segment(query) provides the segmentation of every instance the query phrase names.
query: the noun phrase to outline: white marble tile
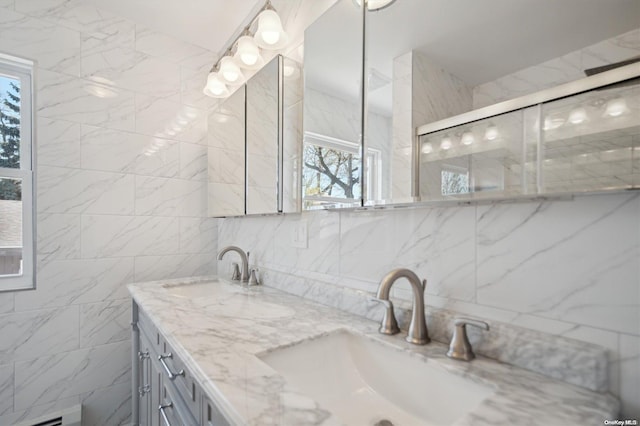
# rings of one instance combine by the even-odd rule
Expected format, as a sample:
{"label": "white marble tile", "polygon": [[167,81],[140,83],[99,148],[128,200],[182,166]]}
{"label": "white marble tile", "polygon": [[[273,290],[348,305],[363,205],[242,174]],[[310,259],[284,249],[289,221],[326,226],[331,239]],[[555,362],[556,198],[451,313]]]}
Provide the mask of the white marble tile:
{"label": "white marble tile", "polygon": [[[339,271],[340,243],[339,237],[340,227],[340,215],[335,212],[315,212],[313,213],[305,214],[288,217],[279,220],[275,229],[274,246],[269,260],[278,265],[300,271],[310,271],[338,275]],[[293,233],[298,225],[307,228],[308,241],[306,248],[297,248],[292,245]]]}
{"label": "white marble tile", "polygon": [[208,214],[211,216],[221,217],[222,216],[232,216],[243,215],[245,211],[245,188],[243,184],[211,183],[208,184]]}
{"label": "white marble tile", "polygon": [[126,341],[96,347],[89,349],[82,349],[64,353],[46,356],[29,361],[16,362],[15,387],[15,410],[23,410],[33,405],[48,403],[60,399],[83,394],[93,390],[129,381],[131,372],[130,367],[131,361],[130,342]]}
{"label": "white marble tile", "polygon": [[612,38],[590,46],[582,50],[582,55],[581,59],[583,68],[586,69],[606,65],[638,56],[640,53],[640,28],[638,28]]}
{"label": "white marble tile", "polygon": [[136,28],[136,50],[152,56],[158,57],[176,64],[203,72],[202,76],[207,74],[207,68],[211,67],[216,59],[216,53],[153,30],[138,25]]}
{"label": "white marble tile", "polygon": [[46,165],[77,168],[80,167],[80,124],[58,120],[52,120],[41,116],[37,121],[37,155],[38,165]]}
{"label": "white marble tile", "polygon": [[179,216],[202,217],[206,216],[206,206],[207,186],[205,181],[192,181],[186,180],[136,176],[135,211],[137,215],[168,216]]}
{"label": "white marble tile", "polygon": [[80,348],[86,348],[111,343],[129,340],[131,336],[130,326],[131,318],[131,299],[123,299],[104,302],[80,305]]}
{"label": "white marble tile", "polygon": [[246,176],[245,171],[245,152],[242,150],[228,150],[215,147],[208,147],[208,181],[214,183],[244,185]]}
{"label": "white marble tile", "polygon": [[116,300],[127,297],[126,284],[133,282],[134,263],[132,257],[118,257],[120,258],[85,260],[56,260],[48,263],[39,269],[37,276],[36,290],[16,293],[16,311],[21,311],[51,307],[61,307],[78,304]]}
{"label": "white marble tile", "polygon": [[171,254],[177,249],[179,238],[179,219],[170,217],[119,216],[83,215],[81,220],[82,226],[82,232],[81,237],[83,258],[122,257],[144,255],[156,255]]}
{"label": "white marble tile", "polygon": [[37,260],[39,264],[50,262],[53,259],[76,259],[80,258],[80,214],[37,213]]}
{"label": "white marble tile", "polygon": [[109,42],[91,37],[82,37],[82,76],[90,80],[97,79],[97,81],[108,82],[118,88],[122,88],[163,98],[173,97],[178,101],[181,89],[180,70],[178,65],[152,57],[115,42]]}
{"label": "white marble tile", "polygon": [[217,249],[217,220],[210,218],[196,218],[180,217],[180,253],[184,254],[195,253],[216,253]]}
{"label": "white marble tile", "polygon": [[135,259],[135,282],[141,282],[165,279],[201,276],[214,275],[217,271],[217,266],[215,254],[189,254],[185,255],[145,256],[137,256]]}
{"label": "white marble tile", "polygon": [[605,196],[577,197],[572,201],[485,206],[478,207],[477,298],[479,303],[615,331],[621,331],[638,334],[640,325],[638,295],[638,272],[637,261],[639,254],[638,234],[628,232],[629,225],[638,223],[640,215],[640,197],[636,194],[614,194]]}
{"label": "white marble tile", "polygon": [[637,419],[640,415],[640,337],[621,334],[620,337],[620,394],[622,401],[622,418]]}
{"label": "white marble tile", "polygon": [[6,53],[35,60],[41,68],[78,76],[80,72],[80,33],[42,20],[33,18],[20,13],[11,11],[4,8],[0,18],[0,50]]}
{"label": "white marble tile", "polygon": [[436,295],[458,300],[475,301],[475,207],[428,209],[417,209],[408,211],[406,216],[402,214],[397,216],[397,233],[406,239],[400,239],[397,253],[392,254],[396,265],[408,264],[422,278],[427,279],[426,294]]}
{"label": "white marble tile", "polygon": [[79,31],[101,40],[123,44],[133,48],[135,36],[135,27],[134,23],[116,15],[97,8],[94,4],[81,0],[31,0],[17,2],[16,9],[21,12]]}
{"label": "white marble tile", "polygon": [[123,383],[112,386],[95,390],[81,395],[83,425],[90,426],[119,425],[126,425],[131,423],[131,385],[127,383]]}
{"label": "white marble tile", "polygon": [[40,70],[38,74],[37,85],[38,94],[37,99],[37,112],[39,116],[56,119],[123,130],[133,131],[135,124],[135,111],[134,93],[108,85],[102,82],[83,80],[67,75],[44,70]]}
{"label": "white marble tile", "polygon": [[78,348],[78,307],[71,306],[62,309],[21,312],[2,315],[0,323],[0,335],[4,336],[0,341],[0,363],[7,363],[16,360],[32,359],[47,354],[61,353]]}
{"label": "white marble tile", "polygon": [[13,412],[13,389],[14,377],[13,375],[14,371],[13,364],[7,364],[5,365],[0,365],[0,417]]}
{"label": "white marble tile", "polygon": [[134,179],[132,175],[46,166],[41,166],[39,170],[37,182],[38,211],[49,213],[91,213],[114,214],[128,214],[133,213],[134,203]]}
{"label": "white marble tile", "polygon": [[180,66],[181,78],[181,94],[180,99],[181,103],[197,108],[205,110],[210,110],[214,108],[219,104],[219,100],[204,95],[203,90],[207,80],[208,70],[196,69],[196,70],[182,66]]}
{"label": "white marble tile", "polygon": [[0,314],[8,313],[14,311],[14,296],[15,292],[2,292],[0,295]]}
{"label": "white marble tile", "polygon": [[0,0],[0,7],[10,10],[14,9],[14,0]]}
{"label": "white marble tile", "polygon": [[28,421],[29,420],[43,417],[53,412],[66,409],[79,404],[80,400],[78,396],[73,396],[67,398],[59,399],[54,402],[31,406],[26,409],[17,410],[5,415],[0,415],[0,424],[7,425],[12,425]]}
{"label": "white marble tile", "polygon": [[217,108],[212,111],[208,116],[208,147],[240,152],[245,152],[245,93],[244,86],[243,86],[231,95]]}
{"label": "white marble tile", "polygon": [[[280,222],[283,220],[283,216],[267,216],[263,217],[254,217],[231,219],[224,219],[224,226],[218,228],[224,232],[218,235],[218,249],[230,245],[236,245],[251,253],[250,258],[250,264],[259,266],[267,262],[273,262],[275,256],[279,255],[274,248],[275,241],[279,234],[278,230]],[[225,262],[237,262],[239,257],[231,253],[225,257]],[[285,256],[278,256],[281,258]]]}
{"label": "white marble tile", "polygon": [[136,132],[148,135],[169,138],[182,141],[203,144],[207,143],[207,117],[204,111],[188,106],[155,97],[140,94],[136,94],[136,111],[135,115],[136,123]]}
{"label": "white marble tile", "polygon": [[181,169],[182,165],[181,158],[181,148],[182,142],[140,135],[144,142],[144,149],[137,161],[135,171],[137,175],[146,175],[172,178],[181,176]]}
{"label": "white marble tile", "polygon": [[179,150],[180,168],[179,177],[183,179],[196,180],[207,180],[207,160],[208,158],[207,147],[202,145],[183,142],[180,145]]}

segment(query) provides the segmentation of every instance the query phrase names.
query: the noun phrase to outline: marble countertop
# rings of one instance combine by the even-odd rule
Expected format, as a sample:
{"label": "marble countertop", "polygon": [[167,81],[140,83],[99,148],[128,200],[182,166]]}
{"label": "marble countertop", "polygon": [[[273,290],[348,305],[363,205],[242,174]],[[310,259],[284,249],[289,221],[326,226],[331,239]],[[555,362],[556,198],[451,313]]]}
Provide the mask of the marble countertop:
{"label": "marble countertop", "polygon": [[455,425],[536,425],[585,424],[602,425],[604,420],[617,418],[618,401],[609,394],[596,393],[522,369],[481,357],[469,363],[452,360],[446,357],[447,346],[436,341],[421,347],[404,342],[405,332],[394,336],[384,336],[377,332],[377,322],[315,303],[268,287],[247,287],[202,278],[171,280],[131,284],[129,290],[137,304],[153,322],[186,365],[208,396],[233,425],[336,425],[342,422],[315,401],[288,384],[280,374],[259,359],[257,355],[338,330],[351,330],[437,363],[450,372],[495,388],[495,393],[482,402],[478,408],[458,421]]}

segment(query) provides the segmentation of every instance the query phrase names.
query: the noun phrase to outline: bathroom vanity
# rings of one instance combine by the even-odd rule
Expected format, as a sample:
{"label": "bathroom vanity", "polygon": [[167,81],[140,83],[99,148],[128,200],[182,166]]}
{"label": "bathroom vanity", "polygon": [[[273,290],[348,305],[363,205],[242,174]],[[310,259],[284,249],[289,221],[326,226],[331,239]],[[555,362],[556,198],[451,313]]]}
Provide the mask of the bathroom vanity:
{"label": "bathroom vanity", "polygon": [[446,358],[447,345],[434,341],[421,347],[404,341],[404,332],[394,336],[384,336],[378,333],[379,322],[330,307],[268,287],[245,287],[209,277],[132,284],[128,287],[133,299],[133,373],[134,417],[143,425],[294,425],[379,424],[385,420],[398,424],[447,424],[464,425],[559,424],[600,424],[606,419],[616,418],[619,402],[609,394],[595,392],[480,356],[471,363]]}

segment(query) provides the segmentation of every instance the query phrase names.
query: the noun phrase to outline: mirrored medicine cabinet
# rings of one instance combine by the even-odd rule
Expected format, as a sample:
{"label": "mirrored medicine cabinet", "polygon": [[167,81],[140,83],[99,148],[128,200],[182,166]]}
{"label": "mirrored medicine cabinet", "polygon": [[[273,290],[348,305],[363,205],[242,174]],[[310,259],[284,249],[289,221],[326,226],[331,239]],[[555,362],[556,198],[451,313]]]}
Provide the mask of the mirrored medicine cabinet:
{"label": "mirrored medicine cabinet", "polygon": [[[290,89],[286,78],[278,85],[265,76],[276,68],[265,70],[264,81],[246,84],[246,110],[239,109],[233,96],[222,105],[223,127],[236,127],[209,148],[221,151],[221,170],[232,169],[225,173],[210,173],[212,194],[227,193],[229,202],[215,203],[218,215],[257,214],[331,208],[398,205],[447,200],[506,199],[586,192],[615,191],[640,188],[640,11],[634,0],[564,0],[525,0],[515,3],[502,0],[469,1],[403,0],[370,2],[339,0],[305,30],[303,74]],[[264,114],[267,104],[276,105],[275,96],[264,96],[266,91],[277,92],[279,116]],[[240,140],[240,125],[257,126],[246,130],[246,141]],[[236,151],[229,146],[231,135],[237,136]]]}
{"label": "mirrored medicine cabinet", "polygon": [[[640,13],[636,3],[624,0],[615,0],[607,5],[595,0],[558,2],[551,0],[533,0],[507,4],[499,0],[476,1],[454,0],[446,2],[407,0],[368,2],[363,14],[358,1],[340,1],[305,32],[305,99],[304,132],[305,168],[303,172],[305,208],[322,207],[378,206],[447,200],[498,199],[640,188]],[[318,173],[316,164],[308,165],[307,154],[315,144],[315,159],[321,146],[325,156],[335,155],[334,162],[350,160],[343,175]],[[336,187],[353,182],[352,203],[337,201],[334,194],[347,199]],[[359,101],[366,103],[364,120],[359,119]],[[345,25],[362,18],[362,25]],[[365,29],[363,39],[355,30]],[[358,131],[363,122],[364,139]],[[362,65],[364,78],[357,72]]]}
{"label": "mirrored medicine cabinet", "polygon": [[300,211],[300,199],[297,195],[300,174],[297,166],[300,160],[299,137],[301,114],[301,86],[299,65],[278,55],[214,109],[209,117],[208,166],[208,199],[209,216],[220,217],[272,214],[286,212]]}

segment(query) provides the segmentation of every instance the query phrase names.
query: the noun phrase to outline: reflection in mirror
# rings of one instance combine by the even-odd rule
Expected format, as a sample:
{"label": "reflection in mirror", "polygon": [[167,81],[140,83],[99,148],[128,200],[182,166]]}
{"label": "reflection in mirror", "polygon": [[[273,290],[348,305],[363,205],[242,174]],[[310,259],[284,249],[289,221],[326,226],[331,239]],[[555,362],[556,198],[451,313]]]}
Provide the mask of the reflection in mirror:
{"label": "reflection in mirror", "polygon": [[[507,4],[501,0],[471,2],[463,0],[437,1],[398,0],[383,9],[366,13],[367,109],[366,147],[378,149],[380,161],[372,167],[381,175],[380,195],[367,192],[366,204],[399,203],[447,198],[482,197],[499,197],[546,192],[596,190],[628,187],[632,164],[637,168],[637,128],[619,119],[606,131],[587,130],[587,120],[581,126],[568,126],[570,111],[556,111],[565,107],[575,111],[573,121],[586,112],[592,126],[604,126],[607,103],[614,110],[626,110],[617,99],[623,96],[630,112],[633,101],[632,86],[621,87],[619,94],[601,90],[569,100],[546,104],[542,112],[535,106],[497,115],[481,117],[453,128],[445,123],[438,128],[437,123],[449,118],[582,79],[611,65],[640,56],[640,11],[635,0],[614,0],[607,2],[596,0],[524,0]],[[616,161],[609,156],[626,163],[624,177],[617,176],[611,180]],[[430,133],[416,138],[416,128],[432,124]],[[548,129],[561,121],[563,135]],[[538,128],[540,114],[544,115],[543,130]]]}
{"label": "reflection in mirror", "polygon": [[246,144],[247,154],[246,159],[247,177],[246,200],[246,214],[263,214],[276,213],[281,210],[278,201],[278,184],[281,180],[278,167],[279,155],[279,150],[282,145],[280,140],[281,96],[280,74],[282,57],[276,56],[246,83]]}
{"label": "reflection in mirror", "polygon": [[362,176],[363,170],[361,158],[362,110],[361,91],[363,53],[362,49],[363,35],[362,7],[352,0],[340,0],[305,30],[304,47],[304,125],[302,183],[303,205],[304,209],[345,206],[360,206],[362,197]]}
{"label": "reflection in mirror", "polygon": [[284,110],[283,158],[282,162],[283,174],[283,187],[282,212],[287,213],[295,213],[301,211],[301,142],[303,138],[302,126],[303,104],[303,86],[301,53],[304,46],[300,46],[292,50],[288,57],[283,58],[284,100]]}
{"label": "reflection in mirror", "polygon": [[209,216],[218,217],[245,215],[245,87],[244,85],[217,107],[209,116],[208,125],[209,132],[208,163],[208,202]]}

